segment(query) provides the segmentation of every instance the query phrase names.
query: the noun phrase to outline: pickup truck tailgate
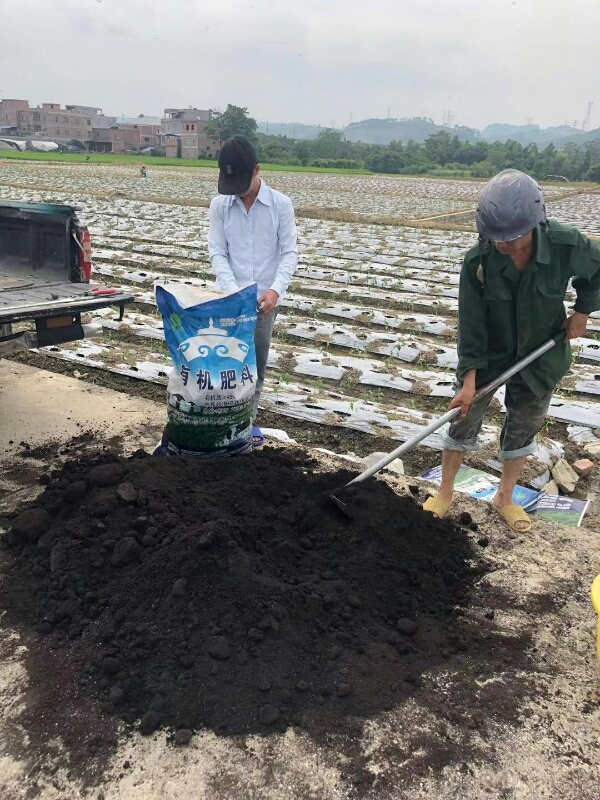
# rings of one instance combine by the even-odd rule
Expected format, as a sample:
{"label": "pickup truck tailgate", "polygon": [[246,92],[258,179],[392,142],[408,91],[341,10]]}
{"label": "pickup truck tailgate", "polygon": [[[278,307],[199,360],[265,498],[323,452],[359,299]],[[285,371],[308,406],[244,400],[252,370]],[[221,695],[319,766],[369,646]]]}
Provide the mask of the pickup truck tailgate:
{"label": "pickup truck tailgate", "polygon": [[0,268],[0,325],[27,320],[78,314],[112,305],[123,306],[134,301],[133,293],[116,287],[114,295],[94,294],[94,289],[100,288],[87,283],[53,282],[38,283],[32,280],[3,276]]}

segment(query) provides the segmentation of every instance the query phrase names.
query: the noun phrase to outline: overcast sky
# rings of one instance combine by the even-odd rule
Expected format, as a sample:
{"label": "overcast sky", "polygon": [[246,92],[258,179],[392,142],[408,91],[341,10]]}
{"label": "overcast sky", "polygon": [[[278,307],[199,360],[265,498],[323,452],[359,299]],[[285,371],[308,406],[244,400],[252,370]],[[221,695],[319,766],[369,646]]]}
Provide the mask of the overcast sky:
{"label": "overcast sky", "polygon": [[301,122],[343,126],[352,119],[392,116],[429,116],[439,123],[448,108],[456,123],[480,128],[497,121],[525,124],[527,117],[543,127],[584,120],[587,100],[597,101],[591,127],[600,127],[600,93],[599,0],[335,0],[28,0],[0,0],[0,98],[95,105],[112,115],[161,115],[164,107],[224,108],[228,102],[244,106],[259,120]]}

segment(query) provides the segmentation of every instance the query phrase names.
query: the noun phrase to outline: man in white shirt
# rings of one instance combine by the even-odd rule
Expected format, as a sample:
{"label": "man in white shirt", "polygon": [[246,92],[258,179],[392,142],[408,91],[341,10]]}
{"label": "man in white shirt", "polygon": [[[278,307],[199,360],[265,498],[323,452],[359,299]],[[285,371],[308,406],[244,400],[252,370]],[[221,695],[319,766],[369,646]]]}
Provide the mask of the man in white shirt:
{"label": "man in white shirt", "polygon": [[[225,291],[233,291],[255,281],[258,287],[258,319],[254,337],[257,362],[257,377],[254,407],[255,418],[263,384],[275,318],[298,262],[297,235],[292,202],[287,196],[269,187],[259,176],[260,169],[253,145],[244,136],[236,135],[224,143],[219,156],[219,194],[210,204],[208,241],[210,261],[216,276],[217,287]],[[255,445],[260,446],[263,440],[260,429],[255,426],[252,433]]]}

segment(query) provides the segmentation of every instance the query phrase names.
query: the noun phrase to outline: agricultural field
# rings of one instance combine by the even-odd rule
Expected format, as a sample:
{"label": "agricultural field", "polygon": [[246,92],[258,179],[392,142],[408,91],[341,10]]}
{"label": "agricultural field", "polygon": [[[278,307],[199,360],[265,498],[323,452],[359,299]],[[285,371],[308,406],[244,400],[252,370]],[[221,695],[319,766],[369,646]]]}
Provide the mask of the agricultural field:
{"label": "agricultural field", "polygon": [[[297,208],[308,213],[299,219],[300,264],[277,320],[263,402],[265,416],[302,438],[303,430],[312,431],[312,442],[324,447],[369,451],[363,435],[375,442],[406,439],[443,408],[453,393],[453,372],[456,365],[456,321],[459,272],[463,254],[476,240],[467,215],[464,230],[371,224],[377,215],[442,215],[474,207],[480,184],[475,182],[408,178],[285,173],[269,173],[268,182],[291,195]],[[75,203],[92,236],[96,281],[108,285],[123,284],[136,289],[137,301],[118,322],[110,309],[92,319],[102,331],[100,337],[40,351],[36,362],[81,376],[83,380],[129,381],[129,391],[160,395],[171,368],[153,295],[153,284],[157,279],[210,288],[212,281],[206,241],[208,222],[207,203],[216,190],[214,170],[162,168],[147,180],[139,179],[136,167],[52,164],[0,162],[0,199]],[[595,444],[593,429],[600,428],[600,317],[597,313],[591,321],[587,337],[576,342],[577,356],[551,407],[547,431],[549,448],[559,451],[567,444]],[[600,195],[555,186],[546,189],[550,213],[595,232]],[[502,418],[501,391],[497,407],[484,431],[483,463],[490,463]],[[320,218],[320,211],[333,208],[360,211],[364,222],[344,222]],[[425,442],[431,454],[423,463],[439,460],[440,438],[436,433]]]}
{"label": "agricultural field", "polygon": [[[434,520],[419,507],[431,484],[391,473],[358,491],[349,520],[325,497],[363,457],[390,450],[444,410],[453,392],[459,275],[464,252],[477,242],[472,222],[478,182],[270,172],[268,182],[293,196],[298,213],[300,264],[278,314],[259,420],[272,446],[248,459],[193,462],[180,459],[142,458],[159,441],[171,365],[152,288],[157,280],[206,288],[214,285],[207,253],[208,199],[216,192],[215,170],[165,168],[144,182],[134,167],[0,162],[0,200],[70,202],[92,234],[95,283],[132,288],[136,297],[120,321],[114,308],[87,316],[98,336],[2,359],[4,414],[0,529],[22,500],[60,509],[47,533],[25,544],[13,538],[0,559],[0,711],[9,744],[1,748],[0,796],[150,800],[171,796],[251,799],[398,800],[555,797],[571,800],[595,796],[600,706],[590,583],[597,570],[598,509],[593,501],[581,528],[537,520],[532,534],[517,535],[496,516],[489,504],[461,496],[448,520]],[[586,338],[576,341],[574,365],[553,399],[538,456],[527,462],[523,483],[545,485],[553,459],[600,456],[600,313],[593,316]],[[549,212],[595,232],[597,194],[569,186],[547,188]],[[482,429],[483,448],[468,463],[493,472],[503,410],[501,390]],[[407,477],[440,463],[441,437],[435,433],[403,460]],[[597,498],[597,468],[577,485],[578,498]],[[133,550],[132,561],[114,557],[124,541]],[[382,222],[405,215],[404,224]]]}
{"label": "agricultural field", "polygon": [[600,193],[596,191],[563,197],[550,203],[550,213],[559,219],[567,221],[589,234],[596,237],[600,235]]}
{"label": "agricultural field", "polygon": [[[415,219],[473,210],[481,185],[476,181],[367,175],[350,175],[280,172],[270,171],[264,175],[271,186],[291,196],[297,210],[305,213],[312,210],[317,217],[320,211],[353,213],[367,219],[382,217]],[[91,163],[77,164],[9,160],[1,163],[0,180],[17,188],[45,190],[75,197],[92,192],[97,195],[123,196],[189,205],[206,205],[216,192],[217,172],[214,168],[187,168],[151,167],[147,180],[140,180],[139,169],[132,165],[110,166]],[[563,185],[546,187],[547,199],[572,195],[576,190]]]}

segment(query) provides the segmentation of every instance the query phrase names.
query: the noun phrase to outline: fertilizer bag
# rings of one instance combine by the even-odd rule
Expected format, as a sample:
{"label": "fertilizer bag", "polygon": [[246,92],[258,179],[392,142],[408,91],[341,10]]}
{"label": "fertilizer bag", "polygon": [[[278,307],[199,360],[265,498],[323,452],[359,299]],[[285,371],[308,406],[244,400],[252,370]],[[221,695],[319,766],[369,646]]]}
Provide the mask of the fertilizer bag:
{"label": "fertilizer bag", "polygon": [[155,288],[157,304],[163,319],[165,340],[174,366],[168,381],[168,419],[159,451],[166,455],[191,455],[199,457],[230,456],[250,451],[252,447],[252,418],[256,379],[256,364],[254,333],[257,317],[257,286],[253,284],[232,293],[203,290],[187,286],[157,284]]}

